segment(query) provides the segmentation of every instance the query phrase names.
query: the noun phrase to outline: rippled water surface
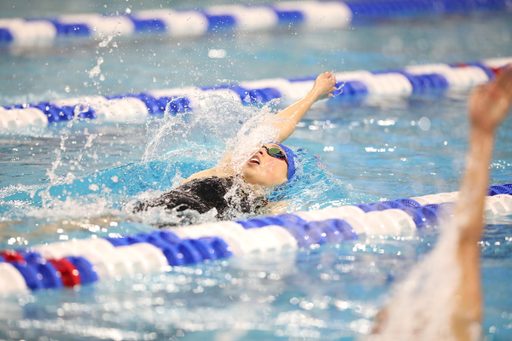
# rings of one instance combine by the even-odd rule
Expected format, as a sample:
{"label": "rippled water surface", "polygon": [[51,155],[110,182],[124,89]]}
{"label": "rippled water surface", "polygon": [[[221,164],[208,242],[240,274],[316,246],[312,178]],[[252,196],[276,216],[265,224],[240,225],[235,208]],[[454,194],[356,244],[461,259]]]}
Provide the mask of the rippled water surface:
{"label": "rippled water surface", "polygon": [[[375,237],[281,255],[269,254],[255,260],[231,259],[189,267],[176,267],[165,273],[114,280],[73,289],[40,291],[0,298],[0,338],[14,340],[78,340],[101,339],[128,340],[351,340],[369,331],[373,316],[382,305],[392,284],[407,274],[409,269],[435,244],[438,233],[435,229],[414,235]],[[63,42],[45,49],[20,51],[3,49],[0,58],[0,106],[97,94],[107,95],[193,85],[204,86],[226,82],[279,77],[291,78],[314,75],[327,70],[385,69],[420,63],[468,61],[511,55],[512,22],[507,14],[483,14],[468,17],[430,18],[375,23],[342,31],[305,32],[296,30],[247,35],[224,33],[180,42],[166,37],[114,38],[105,48],[98,45],[100,41]],[[244,107],[213,97],[210,108],[176,118],[155,117],[143,123],[126,124],[83,122],[0,133],[0,244],[3,249],[68,239],[152,231],[151,216],[137,223],[124,221],[134,216],[124,207],[177,186],[184,177],[216,164],[230,139],[243,123],[262,112],[261,106]],[[305,161],[300,166],[301,185],[287,191],[291,211],[408,197],[457,190],[464,163],[467,136],[466,107],[467,93],[430,93],[405,99],[383,98],[342,102],[334,100],[311,109],[287,143],[300,151]],[[482,242],[485,303],[485,333],[489,340],[509,340],[512,336],[512,267],[512,243],[510,218],[489,219]],[[73,12],[116,12],[131,6],[135,10],[174,5],[157,1],[140,4],[122,1],[41,1],[30,6],[10,0],[1,4],[4,16],[50,16]],[[491,185],[511,183],[512,121],[507,120],[499,131],[492,164]],[[121,217],[118,226],[91,220],[104,213]],[[209,58],[208,50],[225,49],[226,58]],[[204,2],[178,2],[181,8],[205,7]],[[60,220],[69,221],[68,228],[60,231],[50,224]],[[103,58],[98,76],[89,73]],[[158,148],[149,143],[159,131]]]}

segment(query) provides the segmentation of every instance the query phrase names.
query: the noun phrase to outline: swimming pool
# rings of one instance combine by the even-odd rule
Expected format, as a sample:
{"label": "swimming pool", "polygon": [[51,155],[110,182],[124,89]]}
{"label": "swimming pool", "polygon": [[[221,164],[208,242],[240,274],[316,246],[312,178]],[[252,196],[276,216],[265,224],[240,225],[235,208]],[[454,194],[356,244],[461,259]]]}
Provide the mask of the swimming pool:
{"label": "swimming pool", "polygon": [[[3,339],[161,339],[166,338],[238,340],[263,339],[351,339],[367,330],[372,317],[392,283],[403,275],[435,242],[435,230],[418,236],[390,237],[377,240],[348,242],[262,260],[232,260],[177,269],[164,274],[119,279],[73,290],[44,291],[1,299],[0,318]],[[466,18],[404,20],[334,32],[285,32],[257,35],[216,35],[178,43],[164,38],[121,40],[104,48],[92,43],[58,45],[52,48],[4,54],[0,57],[2,77],[0,105],[5,105],[98,94],[115,94],[191,85],[212,85],[224,80],[235,81],[279,77],[305,77],[325,70],[388,69],[418,63],[469,61],[511,55],[510,43],[512,27],[506,14],[481,14]],[[187,149],[202,155],[206,150],[198,142],[221,149],[237,124],[221,115],[239,110],[238,119],[253,115],[258,109],[228,107],[218,100],[211,111],[200,112],[201,125],[185,128],[181,135],[168,134],[162,141],[166,149],[148,152],[147,141],[165,122],[156,118],[149,124],[98,124],[82,122],[43,129],[3,132],[0,136],[2,163],[0,174],[0,209],[3,221],[21,220],[14,232],[3,229],[2,248],[98,235],[151,231],[150,224],[122,224],[104,229],[89,225],[63,232],[39,230],[37,225],[59,219],[78,219],[86,214],[109,213],[151,191],[162,191],[177,183],[176,169],[181,177],[201,166],[186,156],[171,157],[176,150]],[[384,99],[377,101],[331,102],[310,112],[288,143],[305,148],[321,159],[327,170],[313,161],[307,170],[318,174],[293,202],[292,210],[304,210],[456,190],[463,164],[467,126],[465,119],[465,93],[431,93],[406,99]],[[510,219],[492,219],[482,242],[486,311],[485,330],[490,340],[506,340],[511,336],[512,304],[510,300]],[[510,183],[510,120],[500,130],[493,162],[491,184]],[[45,4],[55,13],[66,12],[80,1]],[[47,16],[43,5],[13,13],[20,16]],[[195,140],[194,129],[209,129],[207,141]],[[90,79],[90,72],[97,63],[102,56],[101,73]],[[225,50],[225,58],[209,58],[211,50]],[[126,3],[108,2],[107,8],[125,9]],[[50,189],[44,203],[36,193]],[[200,157],[206,165],[216,162],[208,156]],[[130,181],[116,187],[115,177]],[[424,116],[429,119],[430,127],[418,123]],[[93,181],[95,174],[109,175]],[[86,11],[104,11],[97,6]]]}

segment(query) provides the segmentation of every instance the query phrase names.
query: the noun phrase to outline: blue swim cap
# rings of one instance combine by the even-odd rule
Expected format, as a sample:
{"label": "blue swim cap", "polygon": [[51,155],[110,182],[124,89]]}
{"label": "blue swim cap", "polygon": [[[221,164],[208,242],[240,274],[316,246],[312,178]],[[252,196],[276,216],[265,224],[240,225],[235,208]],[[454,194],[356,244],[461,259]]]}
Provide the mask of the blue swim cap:
{"label": "blue swim cap", "polygon": [[284,151],[287,157],[288,165],[288,170],[287,179],[290,180],[293,176],[295,173],[296,169],[295,164],[295,160],[297,156],[291,149],[282,144],[276,143],[275,144],[277,145]]}

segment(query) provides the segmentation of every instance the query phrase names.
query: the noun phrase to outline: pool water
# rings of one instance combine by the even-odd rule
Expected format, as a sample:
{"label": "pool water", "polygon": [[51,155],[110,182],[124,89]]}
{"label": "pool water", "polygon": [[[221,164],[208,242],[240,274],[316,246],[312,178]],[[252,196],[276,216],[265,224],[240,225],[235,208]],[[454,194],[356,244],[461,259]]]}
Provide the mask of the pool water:
{"label": "pool water", "polygon": [[[100,339],[129,340],[352,340],[369,332],[372,320],[390,289],[436,243],[436,228],[410,235],[369,238],[280,255],[268,254],[259,259],[231,259],[175,269],[166,273],[114,280],[72,289],[40,291],[0,298],[0,338],[12,340],[77,340]],[[240,35],[229,32],[181,41],[159,36],[142,36],[129,39],[116,37],[103,48],[98,41],[62,42],[44,49],[10,50],[4,47],[0,56],[0,106],[90,95],[108,95],[184,86],[202,86],[275,77],[298,78],[326,71],[381,70],[426,63],[471,61],[512,55],[512,21],[507,13],[481,13],[466,17],[401,19],[352,27],[346,30],[308,32],[296,30]],[[61,240],[151,231],[156,218],[148,215],[137,222],[128,222],[133,215],[126,207],[178,185],[180,181],[195,172],[215,165],[232,137],[244,122],[264,111],[279,109],[279,103],[264,107],[238,105],[213,97],[208,108],[178,117],[154,117],[139,123],[76,122],[0,133],[0,247],[11,248]],[[283,190],[282,197],[291,200],[288,211],[307,210],[457,190],[465,159],[467,133],[466,108],[467,92],[431,93],[406,98],[357,99],[347,102],[332,100],[312,108],[287,143],[303,154],[301,186]],[[484,331],[488,340],[509,340],[512,335],[512,262],[511,220],[507,217],[490,219],[481,243],[485,309]],[[171,5],[160,0],[138,4],[122,1],[85,2],[53,0],[28,4],[9,1],[1,4],[3,17],[44,17],[73,12],[115,12],[130,7],[133,11]],[[491,185],[511,183],[512,120],[508,119],[499,130],[492,164]],[[86,220],[105,213],[124,218],[116,227]],[[176,8],[204,8],[206,1],[178,2]],[[76,222],[63,229],[42,226],[61,220]],[[225,50],[225,58],[209,58],[208,51]],[[96,75],[90,71],[99,64],[101,72]]]}

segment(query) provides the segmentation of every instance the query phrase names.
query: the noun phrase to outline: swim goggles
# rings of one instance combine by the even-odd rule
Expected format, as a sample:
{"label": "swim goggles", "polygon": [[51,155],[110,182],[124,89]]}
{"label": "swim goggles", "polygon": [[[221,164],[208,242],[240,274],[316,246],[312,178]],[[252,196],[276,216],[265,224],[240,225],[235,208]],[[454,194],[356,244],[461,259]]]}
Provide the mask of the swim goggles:
{"label": "swim goggles", "polygon": [[269,156],[280,160],[284,160],[288,165],[288,161],[285,153],[280,149],[276,147],[273,147],[269,148],[264,145],[263,144],[263,148],[265,148]]}

